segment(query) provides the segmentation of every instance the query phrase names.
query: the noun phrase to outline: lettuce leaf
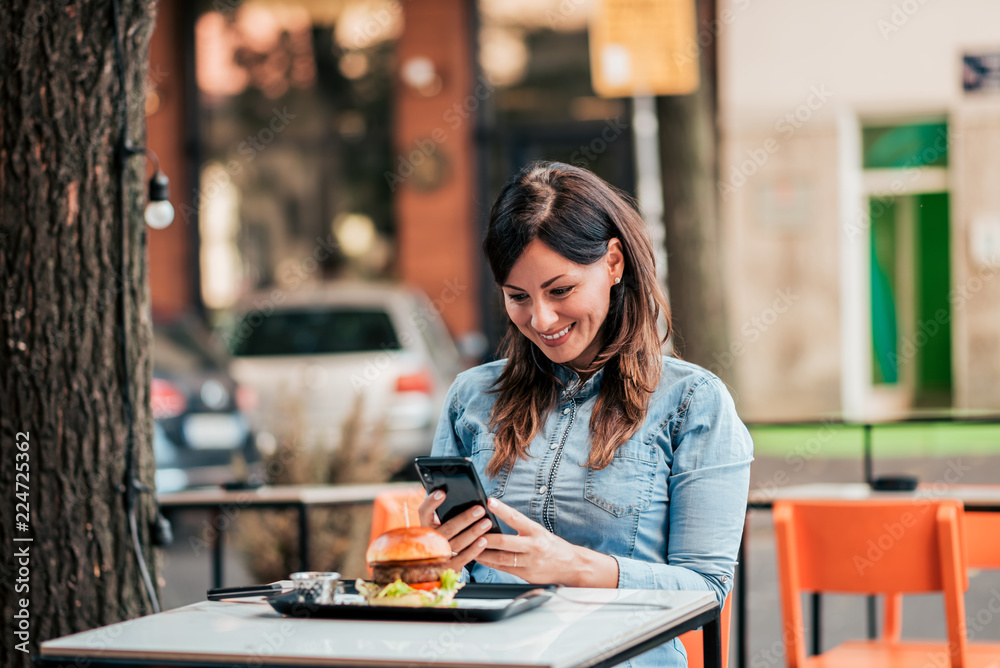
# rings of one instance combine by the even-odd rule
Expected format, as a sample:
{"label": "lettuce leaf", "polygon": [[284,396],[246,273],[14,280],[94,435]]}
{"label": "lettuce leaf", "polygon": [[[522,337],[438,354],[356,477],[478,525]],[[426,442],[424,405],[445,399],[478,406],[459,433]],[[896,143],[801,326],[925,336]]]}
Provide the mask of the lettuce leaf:
{"label": "lettuce leaf", "polygon": [[378,595],[379,598],[387,598],[403,596],[418,591],[398,579],[393,582],[392,584],[386,585]]}
{"label": "lettuce leaf", "polygon": [[416,589],[398,579],[384,587],[361,579],[356,580],[355,585],[358,592],[370,603],[375,604],[379,601],[407,597],[412,597],[415,601],[419,601],[418,605],[433,606],[456,605],[451,599],[456,591],[465,585],[460,580],[460,576],[452,569],[447,569],[441,572],[439,587],[430,591]]}
{"label": "lettuce leaf", "polygon": [[439,589],[449,592],[456,591],[461,588],[460,576],[452,569],[446,569],[441,573],[440,580],[441,584]]}

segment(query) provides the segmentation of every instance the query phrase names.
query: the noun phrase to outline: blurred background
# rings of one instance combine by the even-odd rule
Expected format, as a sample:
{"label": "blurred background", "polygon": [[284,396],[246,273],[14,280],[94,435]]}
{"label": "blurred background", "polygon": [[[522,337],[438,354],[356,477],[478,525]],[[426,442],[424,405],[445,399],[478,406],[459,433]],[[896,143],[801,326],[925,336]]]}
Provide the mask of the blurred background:
{"label": "blurred background", "polygon": [[[457,371],[493,357],[506,320],[480,250],[489,205],[508,176],[533,159],[561,160],[585,167],[637,198],[659,250],[676,323],[675,352],[714,371],[727,383],[756,440],[753,489],[820,480],[862,480],[860,420],[891,421],[927,411],[949,416],[1000,413],[1000,41],[1000,4],[986,0],[846,0],[836,3],[754,0],[615,2],[611,0],[160,0],[146,92],[148,141],[171,179],[176,221],[149,236],[152,301],[157,327],[155,400],[160,491],[253,476],[269,482],[357,482],[406,477],[411,457],[427,451],[444,392]],[[876,427],[873,439],[876,473],[906,473],[927,481],[995,482],[1000,475],[1000,431],[994,423],[943,423]],[[231,578],[286,574],[295,554],[266,554],[283,518],[240,519],[250,564],[234,563]],[[203,593],[202,582],[185,587],[174,574],[202,569],[188,548],[167,555],[165,600],[178,604]],[[338,555],[332,563],[350,572],[351,522],[315,547]],[[752,646],[764,664],[777,621]],[[772,610],[777,590],[765,586],[753,606]],[[187,519],[188,537],[206,532],[203,519]]]}

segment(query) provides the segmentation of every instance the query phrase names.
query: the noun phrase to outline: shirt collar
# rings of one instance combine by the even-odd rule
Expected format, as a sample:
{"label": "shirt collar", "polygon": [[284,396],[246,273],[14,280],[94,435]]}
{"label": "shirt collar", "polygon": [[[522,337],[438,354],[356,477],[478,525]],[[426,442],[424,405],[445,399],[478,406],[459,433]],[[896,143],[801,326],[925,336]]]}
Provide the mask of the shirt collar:
{"label": "shirt collar", "polygon": [[599,369],[581,384],[580,377],[576,371],[566,365],[552,363],[552,369],[555,376],[563,385],[560,395],[560,399],[572,397],[577,399],[584,400],[599,392],[604,374],[604,367]]}

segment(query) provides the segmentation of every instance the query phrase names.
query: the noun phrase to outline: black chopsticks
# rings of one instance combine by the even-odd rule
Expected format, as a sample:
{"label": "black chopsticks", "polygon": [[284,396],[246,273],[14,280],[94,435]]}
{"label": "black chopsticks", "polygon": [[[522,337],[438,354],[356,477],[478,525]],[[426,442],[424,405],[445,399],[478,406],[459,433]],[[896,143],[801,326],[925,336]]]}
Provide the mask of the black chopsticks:
{"label": "black chopsticks", "polygon": [[224,599],[235,598],[259,596],[267,596],[279,593],[282,591],[281,585],[276,583],[264,585],[252,585],[239,587],[217,588],[208,590],[207,595],[207,600],[212,601],[216,601]]}

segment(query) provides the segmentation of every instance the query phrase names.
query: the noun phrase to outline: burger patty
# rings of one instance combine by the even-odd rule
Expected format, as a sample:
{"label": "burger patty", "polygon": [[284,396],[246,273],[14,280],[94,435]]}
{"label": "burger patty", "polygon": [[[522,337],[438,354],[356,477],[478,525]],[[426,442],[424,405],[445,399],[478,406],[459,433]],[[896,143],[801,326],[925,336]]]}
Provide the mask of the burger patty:
{"label": "burger patty", "polygon": [[443,562],[411,564],[396,563],[372,564],[373,580],[377,585],[387,585],[399,579],[406,583],[418,583],[439,580],[441,573],[447,565]]}

